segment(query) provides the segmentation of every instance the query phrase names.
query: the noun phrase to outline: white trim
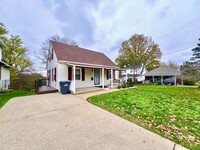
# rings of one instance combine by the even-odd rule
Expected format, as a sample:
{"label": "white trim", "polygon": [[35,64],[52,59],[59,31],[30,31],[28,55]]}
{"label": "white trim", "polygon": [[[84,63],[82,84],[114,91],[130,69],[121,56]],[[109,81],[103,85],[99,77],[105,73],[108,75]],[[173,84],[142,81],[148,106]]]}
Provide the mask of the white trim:
{"label": "white trim", "polygon": [[104,89],[104,68],[102,68],[102,89]]}
{"label": "white trim", "polygon": [[80,66],[83,65],[89,67],[93,67],[98,68],[96,67],[103,68],[101,67],[107,68],[120,69],[117,67],[112,66],[100,65],[95,64],[81,63],[77,62],[67,61],[59,60],[60,63],[67,63],[69,65],[77,65],[75,66],[80,65]]}
{"label": "white trim", "polygon": [[76,93],[76,80],[75,73],[76,67],[77,66],[73,65],[73,79],[74,83],[73,92]]}
{"label": "white trim", "polygon": [[110,78],[111,82],[111,88],[113,88],[113,69],[111,69],[110,73],[111,71],[111,80]]}

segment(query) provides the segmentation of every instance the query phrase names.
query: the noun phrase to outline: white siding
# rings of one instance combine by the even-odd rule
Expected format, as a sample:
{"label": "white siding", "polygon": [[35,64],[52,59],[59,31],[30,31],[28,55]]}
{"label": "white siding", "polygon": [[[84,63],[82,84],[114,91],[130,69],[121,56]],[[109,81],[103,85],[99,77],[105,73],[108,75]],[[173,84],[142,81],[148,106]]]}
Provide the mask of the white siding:
{"label": "white siding", "polygon": [[10,73],[9,69],[5,67],[1,67],[1,80],[10,80]]}
{"label": "white siding", "polygon": [[[76,88],[87,87],[95,86],[94,85],[94,81],[91,80],[91,79],[93,76],[93,69],[91,68],[85,68],[85,81],[82,81],[82,77],[81,76],[81,80],[76,80]],[[76,68],[78,68],[77,66]],[[81,73],[82,75],[82,72]]]}
{"label": "white siding", "polygon": [[2,50],[0,46],[0,62],[2,58]]}
{"label": "white siding", "polygon": [[58,60],[55,54],[55,51],[53,51],[53,61],[51,58],[50,62],[49,60],[47,66],[47,70],[50,70],[50,86],[51,86],[55,88],[59,87],[59,85],[57,81],[59,80],[55,81],[54,80],[54,76],[52,76],[52,71],[53,69],[53,73],[54,75],[54,70],[55,66],[56,68],[57,73],[56,71],[57,78],[58,80]]}
{"label": "white siding", "polygon": [[68,66],[65,64],[58,63],[57,68],[57,82],[56,86],[57,84],[56,88],[60,91],[60,84],[59,86],[60,81],[64,81],[68,80]]}
{"label": "white siding", "polygon": [[[89,87],[95,86],[94,85],[94,69],[92,68],[85,68],[85,81],[82,81],[82,77],[81,80],[76,80],[76,88]],[[110,84],[110,79],[107,80],[107,75],[105,69],[104,71],[104,84],[106,85]],[[102,84],[102,69],[100,69],[100,87]],[[70,88],[73,89],[73,80]],[[75,67],[78,68],[80,67]],[[93,81],[92,79],[93,77]]]}

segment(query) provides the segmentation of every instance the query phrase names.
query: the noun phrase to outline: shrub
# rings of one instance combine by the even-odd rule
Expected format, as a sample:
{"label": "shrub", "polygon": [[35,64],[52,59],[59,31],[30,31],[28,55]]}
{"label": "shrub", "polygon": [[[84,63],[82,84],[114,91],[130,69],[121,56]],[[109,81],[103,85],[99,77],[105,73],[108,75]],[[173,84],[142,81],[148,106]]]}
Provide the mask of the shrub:
{"label": "shrub", "polygon": [[9,93],[13,92],[13,89],[8,89],[4,90],[0,90],[0,94]]}
{"label": "shrub", "polygon": [[125,88],[128,86],[125,84],[124,84],[120,87]]}
{"label": "shrub", "polygon": [[118,89],[122,88],[120,87],[122,86],[118,85]]}
{"label": "shrub", "polygon": [[183,84],[184,82],[184,85],[188,85],[192,86],[195,85],[195,81],[193,80],[184,80]]}
{"label": "shrub", "polygon": [[21,89],[30,91],[34,89],[35,87],[35,78],[43,78],[43,76],[39,74],[33,73],[35,74],[20,74],[18,77],[18,79],[16,79],[13,81],[11,81],[11,88],[16,89],[16,90]]}
{"label": "shrub", "polygon": [[196,84],[200,90],[200,82],[196,83]]}

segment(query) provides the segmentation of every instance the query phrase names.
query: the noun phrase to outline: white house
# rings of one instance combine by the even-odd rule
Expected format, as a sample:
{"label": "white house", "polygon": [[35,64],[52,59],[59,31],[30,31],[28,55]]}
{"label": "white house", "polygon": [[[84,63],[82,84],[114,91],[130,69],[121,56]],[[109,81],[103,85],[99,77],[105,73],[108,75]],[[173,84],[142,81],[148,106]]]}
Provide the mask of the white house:
{"label": "white house", "polygon": [[141,82],[145,80],[145,76],[144,75],[147,71],[146,67],[144,66],[146,65],[135,65],[137,66],[132,66],[126,67],[122,69],[123,71],[122,70],[121,75],[124,79],[124,80],[128,81],[126,80],[131,79],[133,81]]}
{"label": "white house", "polygon": [[8,89],[10,85],[10,74],[9,67],[10,69],[9,65],[2,61],[2,51],[5,46],[3,42],[0,40],[0,90],[3,89]]}
{"label": "white house", "polygon": [[60,86],[59,82],[62,81],[71,81],[70,90],[74,93],[76,93],[76,89],[79,88],[99,86],[99,87],[103,88],[106,86],[111,86],[112,88],[113,84],[114,76],[118,76],[114,73],[118,68],[107,56],[102,53],[86,49],[65,44],[59,42],[51,41],[50,49],[50,53],[47,65],[47,71],[48,83],[50,86],[60,90]]}

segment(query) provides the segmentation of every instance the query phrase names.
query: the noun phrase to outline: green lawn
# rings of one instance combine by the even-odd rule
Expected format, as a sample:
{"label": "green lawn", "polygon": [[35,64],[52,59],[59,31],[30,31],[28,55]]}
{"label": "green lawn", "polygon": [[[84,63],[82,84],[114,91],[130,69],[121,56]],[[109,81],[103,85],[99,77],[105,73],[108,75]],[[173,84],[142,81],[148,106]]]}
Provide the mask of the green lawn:
{"label": "green lawn", "polygon": [[194,88],[179,87],[169,86],[138,86],[138,88],[136,89],[121,90],[121,91],[95,96],[88,98],[88,101],[96,105],[116,114],[141,126],[158,134],[184,146],[190,149],[200,149],[200,89]]}
{"label": "green lawn", "polygon": [[27,91],[21,91],[23,90],[19,91],[14,91],[10,93],[4,93],[0,94],[0,108],[8,101],[12,98],[22,96],[32,95],[35,93]]}

